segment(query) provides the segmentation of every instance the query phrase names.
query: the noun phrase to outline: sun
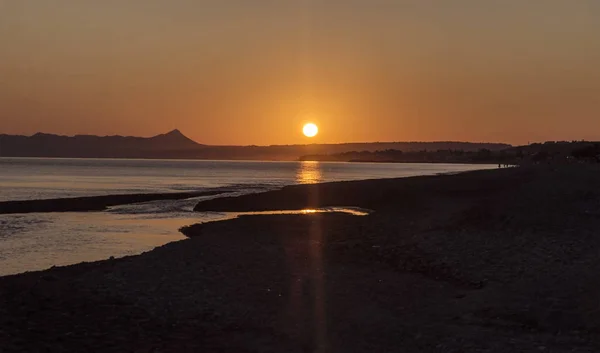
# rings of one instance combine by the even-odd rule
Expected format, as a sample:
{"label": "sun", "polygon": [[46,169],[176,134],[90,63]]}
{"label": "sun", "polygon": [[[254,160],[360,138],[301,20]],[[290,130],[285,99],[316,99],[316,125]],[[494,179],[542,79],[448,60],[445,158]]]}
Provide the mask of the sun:
{"label": "sun", "polygon": [[303,130],[303,134],[307,137],[313,137],[317,135],[319,130],[317,126],[313,123],[308,123],[304,125]]}

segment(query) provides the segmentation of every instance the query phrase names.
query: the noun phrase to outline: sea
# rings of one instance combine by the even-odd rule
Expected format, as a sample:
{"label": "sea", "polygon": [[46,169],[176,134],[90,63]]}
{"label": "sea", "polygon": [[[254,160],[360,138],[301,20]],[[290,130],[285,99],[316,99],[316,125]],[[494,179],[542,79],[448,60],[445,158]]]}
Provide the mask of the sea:
{"label": "sea", "polygon": [[[495,168],[495,165],[378,163],[236,161],[160,160],[103,159],[4,158],[0,158],[0,201],[49,199],[104,195],[201,191],[223,191],[217,195],[180,200],[167,200],[116,206],[101,212],[40,213],[0,215],[0,276],[45,269],[52,267],[139,254],[170,242],[184,240],[184,236],[178,231],[180,227],[197,223],[225,220],[236,217],[237,213],[217,212],[193,212],[193,207],[198,201],[217,197],[232,196],[278,189],[287,185],[354,180],[405,177]],[[344,204],[334,211],[344,211]],[[303,214],[307,210],[296,210]]]}

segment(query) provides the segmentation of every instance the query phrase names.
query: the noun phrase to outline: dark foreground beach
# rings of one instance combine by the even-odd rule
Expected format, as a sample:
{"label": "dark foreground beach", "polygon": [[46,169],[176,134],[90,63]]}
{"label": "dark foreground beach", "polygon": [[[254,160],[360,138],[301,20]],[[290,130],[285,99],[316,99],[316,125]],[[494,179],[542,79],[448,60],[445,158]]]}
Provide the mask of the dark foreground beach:
{"label": "dark foreground beach", "polygon": [[142,255],[0,278],[0,352],[26,351],[123,352],[600,352],[600,167],[590,165],[506,169],[465,173],[456,175],[295,186],[268,193],[200,202],[196,210],[247,211],[329,206],[358,206],[376,211],[364,217],[336,214],[249,216],[185,228],[189,239],[164,246]]}

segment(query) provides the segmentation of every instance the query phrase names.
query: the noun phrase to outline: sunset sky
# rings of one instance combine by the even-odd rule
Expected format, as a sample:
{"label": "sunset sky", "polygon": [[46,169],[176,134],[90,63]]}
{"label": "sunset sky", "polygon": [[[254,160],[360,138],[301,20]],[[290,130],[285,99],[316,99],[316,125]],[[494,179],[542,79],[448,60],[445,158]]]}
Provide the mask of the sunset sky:
{"label": "sunset sky", "polygon": [[[40,131],[52,133],[151,136],[177,128],[202,144],[285,144],[315,142],[450,140],[506,142],[516,144],[545,140],[600,139],[600,1],[594,0],[394,0],[266,1],[255,0],[0,0],[0,133],[31,134]],[[306,120],[317,123],[321,132],[312,140],[303,136],[301,127]]]}

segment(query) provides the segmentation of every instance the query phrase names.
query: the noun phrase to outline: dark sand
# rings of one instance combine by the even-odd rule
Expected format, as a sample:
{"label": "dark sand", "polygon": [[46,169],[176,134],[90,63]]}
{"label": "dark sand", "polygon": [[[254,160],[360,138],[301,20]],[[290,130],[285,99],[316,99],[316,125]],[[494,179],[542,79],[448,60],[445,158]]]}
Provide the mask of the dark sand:
{"label": "dark sand", "polygon": [[145,202],[161,200],[179,200],[197,197],[219,195],[229,191],[223,190],[211,190],[209,191],[187,192],[163,193],[137,194],[123,194],[83,197],[16,201],[6,201],[0,202],[0,214],[13,214],[24,213],[47,212],[76,212],[101,211],[113,206]]}
{"label": "dark sand", "polygon": [[358,206],[376,210],[373,214],[363,217],[335,214],[251,216],[187,228],[186,232],[193,238],[164,246],[143,255],[0,278],[0,352],[24,351],[133,352],[600,352],[600,166],[565,166],[482,171],[455,175],[289,187],[283,191],[202,202],[197,209],[243,211],[328,206]]}

